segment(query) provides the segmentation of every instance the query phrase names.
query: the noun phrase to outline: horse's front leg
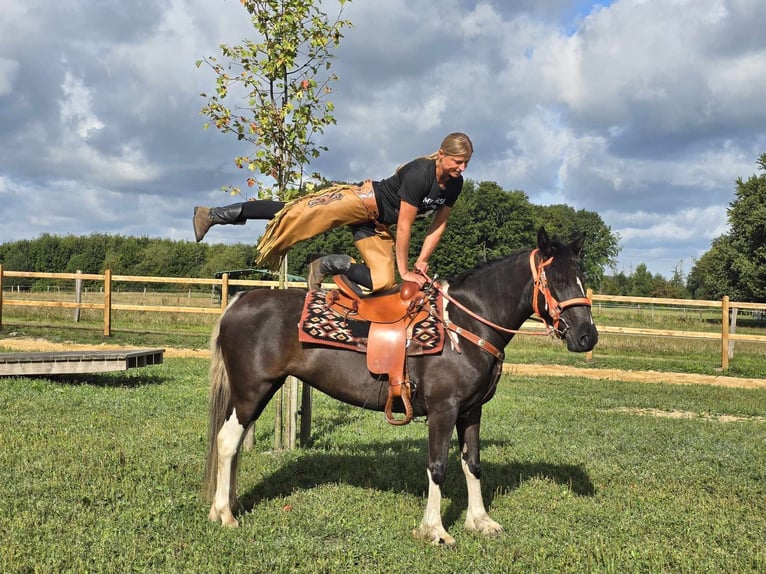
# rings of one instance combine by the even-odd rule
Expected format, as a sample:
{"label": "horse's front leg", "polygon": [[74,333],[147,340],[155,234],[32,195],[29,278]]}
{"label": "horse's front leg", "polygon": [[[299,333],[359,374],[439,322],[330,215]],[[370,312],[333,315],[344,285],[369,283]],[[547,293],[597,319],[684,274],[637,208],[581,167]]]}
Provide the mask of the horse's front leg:
{"label": "horse's front leg", "polygon": [[461,464],[466,480],[468,499],[468,507],[464,526],[466,530],[488,535],[499,533],[503,530],[502,526],[490,518],[485,508],[482,496],[480,479],[481,475],[480,454],[480,430],[481,408],[480,406],[465,417],[458,420],[457,425],[458,436],[461,452]]}
{"label": "horse's front leg", "polygon": [[455,546],[455,540],[446,530],[443,526],[441,515],[441,487],[445,482],[449,443],[455,423],[456,415],[451,413],[444,415],[429,415],[429,460],[427,472],[429,485],[427,506],[422,520],[418,528],[412,531],[415,537],[435,545]]}

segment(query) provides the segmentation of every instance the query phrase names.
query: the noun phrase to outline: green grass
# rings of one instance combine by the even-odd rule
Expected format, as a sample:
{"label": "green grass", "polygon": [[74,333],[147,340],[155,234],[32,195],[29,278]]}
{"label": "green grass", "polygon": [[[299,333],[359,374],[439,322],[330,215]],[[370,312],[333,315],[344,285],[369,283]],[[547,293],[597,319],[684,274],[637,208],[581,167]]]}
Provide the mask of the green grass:
{"label": "green grass", "polygon": [[[287,452],[272,452],[273,407],[268,409],[256,428],[256,449],[243,455],[238,488],[245,508],[236,531],[207,522],[207,505],[199,496],[205,448],[208,362],[201,359],[169,359],[162,365],[105,375],[0,379],[0,572],[400,572],[763,572],[766,568],[766,391],[702,386],[672,386],[555,378],[502,378],[496,397],[485,407],[483,430],[483,490],[490,515],[506,528],[502,536],[487,538],[462,531],[467,494],[455,447],[452,451],[443,507],[444,524],[458,541],[456,549],[428,547],[411,536],[425,509],[426,420],[418,420],[405,427],[388,426],[381,414],[350,407],[316,393],[311,448]],[[660,414],[683,410],[689,417],[647,416],[644,408]]]}
{"label": "green grass", "polygon": [[506,362],[525,363],[556,364],[590,368],[605,368],[625,370],[678,372],[708,375],[723,375],[751,378],[766,378],[766,343],[736,342],[734,356],[729,361],[729,369],[721,371],[721,342],[695,339],[621,335],[621,334],[601,334],[590,360],[586,355],[566,352],[564,343],[556,339],[517,335],[506,349]]}

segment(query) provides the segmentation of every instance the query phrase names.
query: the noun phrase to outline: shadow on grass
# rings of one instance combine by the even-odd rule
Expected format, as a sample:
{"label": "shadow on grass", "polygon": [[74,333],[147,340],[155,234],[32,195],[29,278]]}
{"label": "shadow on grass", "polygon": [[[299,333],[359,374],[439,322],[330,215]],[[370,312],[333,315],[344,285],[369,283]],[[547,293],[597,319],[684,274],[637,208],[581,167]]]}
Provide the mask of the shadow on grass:
{"label": "shadow on grass", "polygon": [[[306,451],[303,456],[287,463],[246,492],[241,493],[239,501],[243,512],[250,512],[259,501],[288,496],[297,489],[309,489],[326,484],[342,484],[421,497],[424,505],[428,487],[426,470],[427,458],[425,449],[413,449],[411,440],[370,444],[366,454],[344,454]],[[482,490],[486,507],[491,508],[493,497],[517,489],[521,483],[533,478],[539,478],[566,486],[577,496],[594,496],[595,488],[583,465],[554,464],[541,461],[516,461],[506,464],[487,463],[482,461]],[[453,450],[449,458],[447,478],[441,494],[454,503],[446,506],[442,521],[447,529],[457,521],[468,505],[466,487],[457,451]],[[251,452],[245,454],[239,472],[246,472],[247,465],[261,453]]]}
{"label": "shadow on grass", "polygon": [[29,376],[29,378],[44,378],[58,384],[74,386],[87,385],[106,388],[110,387],[119,388],[135,388],[154,385],[159,385],[164,383],[169,379],[165,376],[146,372],[140,372],[130,373],[123,371],[112,373],[96,373],[68,374]]}

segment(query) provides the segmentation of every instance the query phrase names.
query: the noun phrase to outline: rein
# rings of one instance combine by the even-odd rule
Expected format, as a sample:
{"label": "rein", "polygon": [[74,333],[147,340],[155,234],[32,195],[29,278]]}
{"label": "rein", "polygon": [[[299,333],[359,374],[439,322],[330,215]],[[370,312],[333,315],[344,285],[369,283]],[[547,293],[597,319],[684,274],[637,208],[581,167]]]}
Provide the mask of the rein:
{"label": "rein", "polygon": [[[515,334],[541,335],[548,336],[555,333],[561,336],[566,333],[568,326],[559,331],[559,322],[567,323],[560,315],[565,309],[575,306],[584,306],[591,307],[591,301],[586,297],[571,298],[561,302],[557,301],[551,292],[548,284],[545,268],[553,262],[553,256],[536,264],[536,257],[540,248],[531,251],[529,259],[535,291],[532,304],[534,313],[543,323],[546,327],[546,332],[540,333],[510,329],[499,325],[477,314],[455,299],[437,283],[426,277],[431,284],[442,296],[471,317],[495,330],[506,333]],[[504,353],[487,341],[446,319],[444,322],[447,329],[460,335],[491,354],[501,361],[504,357]],[[550,317],[551,325],[540,312],[538,301],[538,294],[542,294],[545,301],[545,309]]]}

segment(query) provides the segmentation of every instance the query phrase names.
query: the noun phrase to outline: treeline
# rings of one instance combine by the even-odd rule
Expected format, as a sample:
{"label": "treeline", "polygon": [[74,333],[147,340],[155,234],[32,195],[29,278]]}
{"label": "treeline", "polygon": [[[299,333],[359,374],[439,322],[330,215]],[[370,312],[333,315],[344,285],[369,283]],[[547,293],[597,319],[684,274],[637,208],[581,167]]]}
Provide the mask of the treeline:
{"label": "treeline", "polygon": [[[482,262],[500,257],[518,249],[535,245],[538,227],[544,226],[550,234],[568,242],[584,232],[587,236],[582,261],[586,282],[597,294],[678,298],[717,299],[726,294],[734,300],[766,302],[766,158],[765,154],[757,161],[763,173],[746,180],[738,180],[734,199],[728,207],[730,232],[714,240],[711,249],[696,262],[686,279],[678,268],[670,278],[652,275],[643,263],[630,274],[614,271],[608,276],[603,270],[615,268],[619,239],[595,212],[574,209],[566,205],[533,205],[523,191],[505,191],[495,183],[467,181],[460,199],[455,206],[443,239],[429,262],[432,273],[444,277],[453,276]],[[257,237],[251,237],[248,244],[210,244],[152,238],[102,234],[62,237],[45,234],[36,239],[0,244],[0,261],[6,270],[45,272],[76,272],[99,274],[108,269],[118,275],[186,277],[213,277],[217,272],[255,267]],[[296,245],[289,253],[289,274],[306,276],[306,262],[311,254],[346,253],[358,257],[349,230],[340,228]],[[429,223],[429,219],[415,222],[410,257],[415,259]],[[29,280],[8,278],[6,285],[30,284]],[[38,280],[34,286],[44,285],[46,280]],[[236,236],[244,235],[240,227]]]}
{"label": "treeline", "polygon": [[[617,274],[605,275],[604,269],[613,266],[619,250],[619,239],[595,212],[574,209],[566,205],[539,206],[532,204],[524,192],[504,190],[493,182],[476,183],[468,180],[450,218],[445,236],[430,261],[431,272],[445,278],[455,275],[482,262],[500,257],[518,249],[533,246],[540,226],[566,242],[583,233],[587,236],[582,262],[587,284],[597,293],[671,297],[688,297],[681,276],[667,280],[658,275],[652,276],[641,264],[632,275]],[[0,261],[6,270],[45,272],[77,272],[100,274],[109,268],[114,275],[186,277],[211,277],[222,271],[251,268],[255,266],[257,237],[252,237],[252,243],[220,244],[196,243],[192,241],[100,234],[84,236],[60,236],[44,234],[35,239],[0,244]],[[358,257],[350,232],[343,227],[296,245],[290,252],[288,259],[289,274],[306,276],[306,262],[312,254],[345,253]],[[413,233],[411,258],[415,258],[431,219],[417,221]],[[50,280],[6,278],[5,285],[38,288],[51,284]],[[238,235],[242,236],[242,228],[237,228]]]}
{"label": "treeline", "polygon": [[[535,245],[538,227],[544,226],[549,233],[567,242],[584,232],[587,237],[582,263],[588,284],[597,290],[604,278],[603,269],[613,264],[618,252],[618,238],[596,213],[574,209],[565,205],[539,206],[531,204],[526,194],[520,191],[505,191],[495,183],[467,181],[460,199],[454,209],[444,237],[430,261],[431,272],[442,277],[453,276],[482,262],[500,257],[518,249]],[[45,272],[65,272],[102,273],[107,268],[117,275],[186,277],[213,277],[216,272],[253,267],[257,254],[255,249],[256,237],[248,244],[208,244],[164,239],[103,234],[84,236],[60,236],[45,234],[33,240],[23,240],[0,245],[0,260],[6,270]],[[294,246],[288,257],[289,273],[304,277],[309,254],[346,253],[357,256],[349,229],[340,228]],[[413,233],[411,258],[415,258],[431,219],[418,220]],[[238,227],[236,236],[243,236],[243,229]]]}

